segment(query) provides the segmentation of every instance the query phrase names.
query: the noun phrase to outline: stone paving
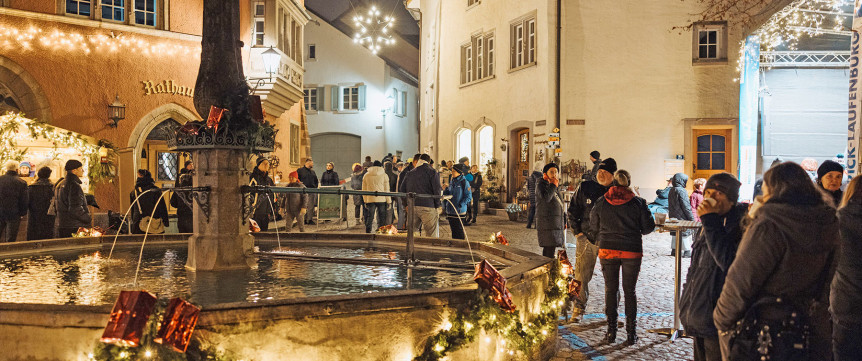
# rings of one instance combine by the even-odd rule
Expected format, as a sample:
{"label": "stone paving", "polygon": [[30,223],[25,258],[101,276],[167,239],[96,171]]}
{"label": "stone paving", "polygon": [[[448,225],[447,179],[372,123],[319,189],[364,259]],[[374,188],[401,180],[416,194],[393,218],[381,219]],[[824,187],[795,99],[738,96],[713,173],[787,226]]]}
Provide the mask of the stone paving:
{"label": "stone paving", "polygon": [[[603,311],[604,303],[604,281],[598,263],[590,287],[591,294],[585,316],[580,323],[561,322],[559,328],[558,351],[551,361],[610,360],[692,360],[692,343],[690,339],[681,339],[671,343],[667,336],[647,332],[651,328],[671,327],[673,323],[673,288],[674,258],[669,256],[670,248],[670,237],[668,233],[653,233],[644,237],[644,257],[637,287],[638,305],[638,331],[639,341],[635,346],[623,347],[622,343],[625,339],[624,327],[620,327],[616,344],[605,344],[603,339],[607,324]],[[510,241],[510,245],[540,254],[535,229],[525,229],[525,222],[512,222],[504,215],[489,215],[481,214],[477,224],[466,227],[468,237],[474,240],[484,240],[493,232],[502,231]],[[320,226],[320,230],[345,231],[345,225],[325,223]],[[573,235],[568,233],[567,251],[574,263],[575,248]],[[443,221],[440,228],[440,237],[449,237],[450,231],[447,223]],[[349,232],[364,232],[363,226],[354,224],[351,218]],[[683,278],[688,268],[689,260],[683,259]],[[316,226],[307,226],[306,231],[316,230]],[[619,311],[623,310],[625,301],[621,300]],[[625,320],[621,313],[620,320]]]}

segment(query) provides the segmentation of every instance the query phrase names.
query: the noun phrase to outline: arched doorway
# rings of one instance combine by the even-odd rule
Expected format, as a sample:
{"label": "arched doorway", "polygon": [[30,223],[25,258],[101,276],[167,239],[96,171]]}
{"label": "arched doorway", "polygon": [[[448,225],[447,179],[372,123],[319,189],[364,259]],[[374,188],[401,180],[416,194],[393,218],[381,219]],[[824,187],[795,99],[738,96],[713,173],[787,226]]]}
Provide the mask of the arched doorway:
{"label": "arched doorway", "polygon": [[[172,118],[168,118],[152,129],[147,136],[139,156],[139,161],[138,168],[150,170],[157,187],[170,187],[174,186],[179,176],[179,172],[186,161],[192,159],[189,153],[173,151],[168,148],[167,140],[175,134],[176,130],[181,124],[176,120]],[[170,214],[175,214],[176,209],[170,206],[170,195],[166,195],[166,203]]]}
{"label": "arched doorway", "polygon": [[28,118],[50,123],[52,120],[49,103],[38,82],[22,67],[6,57],[0,56],[0,113],[4,113],[7,111],[19,112],[25,114]]}
{"label": "arched doorway", "polygon": [[513,198],[519,190],[523,187],[530,172],[531,136],[530,128],[517,128],[512,130],[510,135],[509,170],[508,195],[509,199]]}

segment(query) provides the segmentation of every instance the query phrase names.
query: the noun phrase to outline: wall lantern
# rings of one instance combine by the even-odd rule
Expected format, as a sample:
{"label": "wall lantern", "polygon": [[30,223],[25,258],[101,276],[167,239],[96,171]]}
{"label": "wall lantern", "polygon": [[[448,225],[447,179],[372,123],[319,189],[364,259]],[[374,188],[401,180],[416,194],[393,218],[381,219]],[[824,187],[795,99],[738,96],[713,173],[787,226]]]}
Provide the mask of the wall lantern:
{"label": "wall lantern", "polygon": [[125,119],[125,111],[126,105],[120,102],[119,96],[117,94],[113,103],[108,106],[108,111],[109,119],[113,122],[107,125],[111,126],[109,127],[116,128],[119,121]]}
{"label": "wall lantern", "polygon": [[271,77],[278,72],[278,69],[280,65],[281,54],[272,47],[262,53],[263,60],[265,69],[268,75]]}

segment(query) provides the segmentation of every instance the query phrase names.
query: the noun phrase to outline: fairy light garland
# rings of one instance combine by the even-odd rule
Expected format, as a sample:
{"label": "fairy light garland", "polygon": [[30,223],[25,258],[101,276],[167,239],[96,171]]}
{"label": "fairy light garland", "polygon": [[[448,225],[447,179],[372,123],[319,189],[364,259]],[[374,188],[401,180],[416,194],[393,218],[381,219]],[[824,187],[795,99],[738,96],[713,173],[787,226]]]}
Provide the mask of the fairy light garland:
{"label": "fairy light garland", "polygon": [[541,342],[545,340],[556,326],[558,317],[563,309],[567,295],[566,278],[558,259],[551,264],[544,302],[540,306],[540,311],[527,322],[521,321],[520,311],[506,312],[491,298],[487,291],[478,290],[475,299],[471,301],[468,309],[453,312],[440,326],[438,332],[427,339],[421,354],[415,357],[412,361],[438,361],[448,359],[448,354],[475,340],[484,332],[483,342],[489,345],[493,343],[492,335],[498,339],[495,344],[497,353],[511,356],[519,353],[529,356]]}
{"label": "fairy light garland", "polygon": [[[796,50],[799,40],[805,36],[816,36],[822,34],[826,31],[832,32],[849,31],[851,30],[843,25],[847,19],[852,19],[852,15],[842,12],[842,6],[853,5],[853,1],[843,0],[797,0],[769,17],[767,22],[751,34],[760,45],[763,51],[770,51],[784,44],[789,50]],[[737,73],[742,75],[746,49],[744,38],[739,44],[739,56],[737,60]],[[738,82],[739,78],[733,80]]]}
{"label": "fairy light garland", "polygon": [[165,41],[159,42],[152,42],[140,37],[134,37],[116,33],[85,34],[73,32],[65,32],[55,28],[43,28],[32,26],[24,29],[6,25],[0,25],[0,48],[29,51],[50,50],[77,52],[88,54],[92,52],[109,53],[123,52],[148,56],[190,56],[200,58],[201,46],[187,46]]}

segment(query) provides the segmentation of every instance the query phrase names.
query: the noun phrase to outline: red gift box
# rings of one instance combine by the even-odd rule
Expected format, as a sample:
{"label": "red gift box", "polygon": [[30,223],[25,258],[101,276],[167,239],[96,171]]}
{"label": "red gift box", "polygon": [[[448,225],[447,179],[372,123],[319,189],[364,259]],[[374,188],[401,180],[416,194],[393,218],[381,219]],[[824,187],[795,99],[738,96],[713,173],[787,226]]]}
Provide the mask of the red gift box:
{"label": "red gift box", "polygon": [[199,308],[184,300],[179,298],[172,298],[169,303],[156,337],[153,341],[163,344],[169,345],[179,352],[185,352],[188,346],[199,316],[200,310]]}
{"label": "red gift box", "polygon": [[101,338],[101,342],[114,344],[126,347],[139,345],[143,331],[157,301],[154,295],[146,291],[121,291],[111,312],[109,321],[105,329]]}
{"label": "red gift box", "polygon": [[493,299],[505,310],[511,312],[515,311],[515,306],[512,300],[512,296],[506,286],[506,279],[486,260],[484,260],[476,266],[476,272],[474,276],[474,281],[478,283],[480,287],[489,290]]}
{"label": "red gift box", "polygon": [[581,289],[582,285],[580,281],[574,279],[570,279],[568,283],[567,292],[568,296],[571,298],[577,299],[578,298],[581,291]]}
{"label": "red gift box", "polygon": [[557,256],[561,264],[562,270],[564,276],[568,276],[573,274],[573,266],[569,260],[567,256],[566,250],[559,250]]}
{"label": "red gift box", "polygon": [[217,107],[213,105],[210,110],[206,124],[207,124],[207,128],[213,128],[215,134],[218,130],[219,124],[222,117],[224,113],[227,109]]}
{"label": "red gift box", "polygon": [[507,239],[502,233],[503,232],[497,232],[495,236],[497,244],[498,243],[504,245],[509,245],[509,241]]}

